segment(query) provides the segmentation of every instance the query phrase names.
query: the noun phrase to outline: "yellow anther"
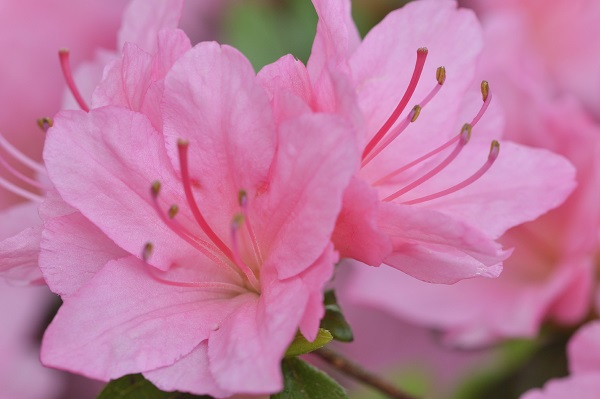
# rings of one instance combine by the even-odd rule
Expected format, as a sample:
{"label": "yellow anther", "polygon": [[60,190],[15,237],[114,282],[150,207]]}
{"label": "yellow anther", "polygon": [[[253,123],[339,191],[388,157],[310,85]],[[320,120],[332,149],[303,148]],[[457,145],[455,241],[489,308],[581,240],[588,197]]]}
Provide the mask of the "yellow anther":
{"label": "yellow anther", "polygon": [[161,188],[161,184],[160,181],[157,180],[153,182],[151,186],[151,192],[154,197],[157,197],[160,192]]}
{"label": "yellow anther", "polygon": [[420,114],[422,108],[418,105],[415,105],[412,110],[411,112],[412,116],[410,122],[411,120],[411,123],[416,121]]}
{"label": "yellow anther", "polygon": [[443,85],[446,79],[446,71],[444,66],[441,66],[437,68],[436,73],[436,79],[438,83],[438,84]]}
{"label": "yellow anther", "polygon": [[168,213],[169,218],[173,219],[178,213],[179,211],[179,206],[175,204],[169,208]]}
{"label": "yellow anther", "polygon": [[488,82],[484,80],[481,84],[481,89],[482,97],[484,102],[488,100],[487,99],[489,94],[489,84]]}

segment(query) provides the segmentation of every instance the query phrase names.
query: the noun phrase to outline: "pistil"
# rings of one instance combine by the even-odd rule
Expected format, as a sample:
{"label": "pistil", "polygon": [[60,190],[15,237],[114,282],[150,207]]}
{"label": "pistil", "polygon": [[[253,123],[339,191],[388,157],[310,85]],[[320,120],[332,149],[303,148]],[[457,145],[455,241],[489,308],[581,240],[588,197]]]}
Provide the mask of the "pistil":
{"label": "pistil", "polygon": [[73,77],[70,61],[70,51],[65,48],[59,50],[59,57],[60,63],[64,78],[66,82],[68,87],[81,109],[86,112],[90,110],[83,97],[77,87]]}

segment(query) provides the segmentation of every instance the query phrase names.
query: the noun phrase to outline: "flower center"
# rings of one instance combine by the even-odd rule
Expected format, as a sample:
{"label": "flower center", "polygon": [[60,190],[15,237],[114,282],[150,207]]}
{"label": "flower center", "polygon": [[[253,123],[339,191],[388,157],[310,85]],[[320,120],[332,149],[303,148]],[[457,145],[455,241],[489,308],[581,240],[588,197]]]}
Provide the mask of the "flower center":
{"label": "flower center", "polygon": [[[244,226],[252,245],[252,251],[257,265],[262,264],[262,255],[254,233],[248,212],[248,197],[245,190],[239,190],[238,199],[241,211],[233,216],[230,226],[230,236],[231,248],[226,245],[210,226],[203,215],[192,191],[192,181],[189,174],[188,152],[189,142],[180,139],[177,144],[183,189],[187,203],[195,221],[208,239],[202,237],[183,226],[175,218],[179,210],[179,205],[172,205],[167,212],[163,211],[158,201],[161,185],[157,180],[151,185],[151,192],[154,208],[161,219],[173,232],[231,275],[234,281],[241,281],[242,285],[218,282],[179,282],[163,279],[152,273],[153,277],[164,283],[185,287],[212,288],[245,292],[249,290],[256,293],[260,293],[259,271],[255,271],[243,260],[240,248],[240,235]],[[143,258],[147,260],[153,249],[153,243],[147,243],[143,252]]]}
{"label": "flower center", "polygon": [[[409,102],[417,87],[424,67],[428,52],[427,48],[419,48],[413,74],[404,95],[390,116],[365,147],[362,157],[361,168],[365,167],[394,142],[399,135],[406,130],[410,124],[416,122],[421,112],[434,98],[441,89],[446,80],[446,71],[444,67],[436,68],[436,83],[424,99],[413,107],[404,119],[397,123]],[[487,81],[482,81],[481,88],[483,103],[476,115],[470,123],[465,123],[458,134],[440,146],[373,181],[372,186],[380,186],[394,183],[393,179],[454,146],[453,150],[435,166],[408,184],[385,197],[382,201],[393,201],[433,178],[454,161],[468,143],[473,129],[481,119],[487,110],[492,99],[492,94]],[[499,151],[499,142],[493,139],[487,161],[475,173],[458,183],[443,190],[401,203],[409,205],[433,200],[458,191],[470,185],[483,176],[490,168],[498,157]]]}

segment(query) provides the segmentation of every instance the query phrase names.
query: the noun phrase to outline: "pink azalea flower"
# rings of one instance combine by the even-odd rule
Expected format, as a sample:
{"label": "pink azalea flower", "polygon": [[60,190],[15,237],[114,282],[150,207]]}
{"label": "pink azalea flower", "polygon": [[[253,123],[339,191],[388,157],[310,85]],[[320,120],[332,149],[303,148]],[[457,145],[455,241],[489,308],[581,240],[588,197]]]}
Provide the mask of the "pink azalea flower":
{"label": "pink azalea flower", "polygon": [[[354,168],[356,145],[345,137],[348,127],[339,116],[312,114],[276,123],[264,89],[259,85],[249,62],[233,48],[203,42],[181,56],[165,74],[161,107],[143,114],[113,104],[90,110],[59,113],[48,135],[44,156],[50,176],[65,204],[59,211],[49,198],[46,206],[55,213],[46,218],[40,263],[49,286],[63,297],[64,304],[45,334],[41,357],[44,364],[103,380],[140,372],[161,388],[224,397],[237,393],[257,394],[275,392],[283,388],[279,362],[298,329],[309,339],[314,339],[323,313],[322,290],[338,258],[330,240],[344,192]],[[160,132],[152,124],[157,120],[164,122]]]}
{"label": "pink azalea flower", "polygon": [[[507,110],[507,137],[524,144],[545,148],[565,156],[577,169],[578,188],[563,205],[534,221],[510,230],[500,240],[504,245],[515,248],[512,257],[505,262],[503,275],[493,281],[476,280],[460,282],[456,286],[442,287],[428,285],[387,272],[377,275],[366,270],[357,270],[351,290],[357,302],[381,306],[399,317],[442,330],[451,343],[469,346],[486,344],[506,337],[534,337],[542,323],[549,320],[562,324],[577,324],[588,314],[597,271],[598,237],[600,226],[600,127],[571,93],[556,94],[555,88],[547,86],[548,66],[540,61],[537,54],[525,48],[514,24],[501,25],[500,19],[490,18],[486,30],[488,41],[480,71],[497,83],[496,97]],[[376,295],[373,287],[388,286],[395,288],[388,297]],[[573,75],[583,75],[586,68],[572,70]]]}
{"label": "pink azalea flower", "polygon": [[[48,181],[45,167],[30,156],[20,151],[15,144],[24,144],[19,140],[10,140],[0,135],[0,171],[0,185],[2,198],[14,198],[4,194],[11,193],[30,201],[13,207],[3,212],[0,232],[0,274],[14,282],[29,283],[42,283],[41,274],[37,266],[42,225],[38,215],[38,205],[43,199],[45,192],[52,189],[52,184]],[[40,111],[34,102],[27,102],[35,112],[40,112],[37,116],[56,112],[65,76],[73,93],[77,95],[77,102],[69,92],[68,99],[64,101],[64,106],[68,108],[87,107],[86,100],[90,98],[93,90],[101,79],[103,66],[117,58],[117,53],[106,50],[97,50],[96,61],[81,64],[75,79],[70,74],[70,61],[67,53],[62,53],[61,60],[65,75],[52,78],[45,74],[33,74],[47,77],[51,80],[40,86],[35,80],[27,81],[36,92],[41,88],[47,88],[49,95],[30,94],[34,98],[42,97],[47,98],[47,111]],[[119,34],[118,47],[141,46],[151,50],[155,47],[156,37],[160,30],[177,26],[183,4],[183,0],[166,3],[162,1],[153,2],[138,0],[130,3],[126,10],[123,25]],[[54,47],[44,49],[38,53],[34,51],[36,57],[44,56],[44,61],[28,61],[28,64],[45,65],[48,60],[56,61],[56,50],[66,43],[73,43],[73,52],[88,55],[96,48],[95,42],[105,44],[103,38],[113,36],[108,32],[117,32],[116,28],[106,16],[106,26],[89,34],[75,34],[82,26],[78,23],[61,25],[61,29],[49,45]],[[81,12],[83,21],[95,12],[102,16],[103,7],[89,9],[89,15],[82,10],[73,12]],[[32,17],[22,19],[28,23],[36,23],[49,15],[34,13]],[[35,120],[28,111],[23,113],[22,118],[11,115],[12,119],[18,120],[30,118],[31,126]],[[8,5],[19,16],[26,11],[12,5]],[[33,179],[20,169],[25,168],[30,170],[29,174],[35,173],[37,178]],[[39,144],[43,136],[38,127],[35,134],[41,139],[32,141]],[[38,42],[38,36],[29,35],[27,40]],[[59,7],[54,12],[65,13],[64,9]],[[10,105],[5,108],[14,110],[15,104]],[[113,7],[115,11],[121,11],[118,7]],[[24,137],[31,139],[31,134]],[[40,12],[47,11],[41,7]],[[95,26],[90,24],[89,30]],[[10,97],[5,101],[13,101]]]}
{"label": "pink azalea flower", "polygon": [[548,381],[542,389],[534,389],[524,394],[520,399],[561,399],[569,397],[575,397],[579,399],[597,399],[600,395],[600,321],[594,321],[581,328],[571,339],[568,345],[569,366],[571,375],[565,378]]}
{"label": "pink azalea flower", "polygon": [[[360,42],[350,16],[349,1],[315,1],[319,22],[313,50],[307,69],[287,56],[260,72],[263,84],[271,90],[273,104],[282,119],[294,114],[289,97],[292,92],[311,109],[342,113],[353,118],[358,132],[362,162],[344,197],[344,205],[333,239],[342,255],[376,266],[382,262],[427,282],[452,283],[462,279],[479,276],[495,277],[500,273],[502,261],[510,254],[494,241],[510,227],[533,219],[561,203],[573,188],[573,169],[562,157],[503,141],[500,157],[497,141],[502,131],[502,119],[491,102],[492,94],[487,84],[482,85],[483,105],[470,90],[481,45],[481,31],[471,11],[457,9],[454,1],[418,1],[391,13]],[[405,109],[412,97],[418,105],[409,110]],[[417,52],[415,68],[411,63]]]}

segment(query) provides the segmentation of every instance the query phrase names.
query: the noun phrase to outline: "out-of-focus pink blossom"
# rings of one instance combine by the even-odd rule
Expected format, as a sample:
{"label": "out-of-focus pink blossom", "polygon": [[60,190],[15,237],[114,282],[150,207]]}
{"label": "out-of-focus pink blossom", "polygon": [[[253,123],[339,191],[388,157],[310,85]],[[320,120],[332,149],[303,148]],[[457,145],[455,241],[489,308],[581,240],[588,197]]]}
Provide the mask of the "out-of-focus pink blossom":
{"label": "out-of-focus pink blossom", "polygon": [[549,2],[542,0],[469,0],[464,3],[475,9],[481,18],[486,31],[486,36],[496,45],[500,45],[500,51],[505,46],[515,45],[516,51],[508,58],[501,58],[502,51],[496,53],[502,64],[518,65],[522,68],[536,69],[541,83],[550,96],[559,95],[566,92],[571,93],[581,100],[584,106],[600,118],[600,54],[594,47],[593,38],[598,36],[599,28],[597,23],[600,18],[600,3],[593,0],[560,0]]}
{"label": "out-of-focus pink blossom", "polygon": [[[276,125],[265,91],[258,83],[249,62],[233,48],[203,42],[166,67],[160,108],[143,109],[130,103],[131,109],[109,104],[86,113],[79,111],[59,113],[49,133],[44,156],[51,179],[65,203],[59,213],[49,197],[44,207],[55,211],[46,221],[40,263],[50,288],[63,296],[64,303],[45,335],[41,358],[45,364],[104,380],[139,371],[162,389],[188,391],[222,397],[237,393],[270,393],[283,388],[279,362],[298,329],[309,339],[315,338],[323,312],[322,289],[338,259],[330,240],[345,188],[354,169],[356,144],[345,139],[347,125],[340,117],[328,115],[303,115]],[[126,94],[143,92],[147,79],[125,85]],[[147,57],[135,50],[126,53],[133,65],[142,65]],[[169,60],[171,47],[164,47],[158,59]],[[162,120],[160,132],[152,125],[154,120]]]}
{"label": "out-of-focus pink blossom", "polygon": [[[282,119],[291,114],[285,92],[295,93],[311,109],[341,113],[355,120],[362,156],[361,166],[345,194],[344,207],[338,221],[334,241],[341,254],[377,266],[383,262],[425,281],[450,284],[461,279],[479,276],[495,277],[500,273],[501,263],[509,254],[495,240],[510,227],[533,219],[561,203],[573,187],[573,170],[565,160],[542,150],[535,150],[504,141],[500,156],[495,139],[501,135],[502,121],[493,105],[489,108],[492,94],[482,85],[484,104],[470,90],[481,45],[481,32],[474,15],[466,10],[457,10],[454,1],[418,1],[391,13],[360,42],[350,15],[349,1],[314,1],[319,20],[313,51],[307,67],[286,57],[259,73],[273,93],[272,100]],[[404,110],[410,101],[418,104],[417,108]],[[448,77],[438,68],[444,64]]]}
{"label": "out-of-focus pink blossom", "polygon": [[600,321],[595,321],[583,326],[571,339],[568,345],[568,350],[570,377],[548,381],[542,389],[535,389],[528,392],[521,396],[521,399],[562,399],[570,397],[575,397],[579,399],[595,399],[600,397]]}
{"label": "out-of-focus pink blossom", "polygon": [[[494,281],[465,281],[449,287],[437,287],[411,280],[403,276],[377,275],[358,269],[355,284],[356,301],[380,305],[402,318],[443,330],[450,341],[468,346],[484,344],[507,337],[531,337],[536,335],[542,322],[550,320],[563,324],[579,323],[590,309],[597,269],[598,239],[600,224],[600,126],[597,120],[587,112],[574,92],[560,92],[549,77],[551,64],[525,45],[519,30],[525,28],[522,20],[519,28],[490,12],[485,29],[487,40],[479,72],[497,84],[496,97],[506,110],[507,123],[506,136],[523,144],[545,148],[564,156],[576,167],[578,187],[563,205],[537,220],[509,230],[500,240],[505,246],[514,248],[513,256],[506,261],[503,274]],[[374,294],[373,287],[390,284],[397,294],[384,298]],[[586,64],[571,70],[573,76],[585,76]]]}

